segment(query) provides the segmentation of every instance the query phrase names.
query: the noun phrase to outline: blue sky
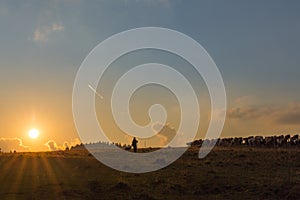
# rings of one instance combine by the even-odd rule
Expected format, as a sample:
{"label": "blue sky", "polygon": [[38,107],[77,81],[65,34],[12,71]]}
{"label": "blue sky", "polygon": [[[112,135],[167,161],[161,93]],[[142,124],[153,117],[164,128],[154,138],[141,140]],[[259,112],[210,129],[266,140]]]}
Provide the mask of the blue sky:
{"label": "blue sky", "polygon": [[[300,1],[278,1],[274,0],[260,1],[182,1],[178,0],[140,1],[86,1],[80,0],[51,1],[1,1],[0,6],[0,92],[1,96],[0,105],[1,112],[0,117],[0,138],[15,137],[22,139],[28,123],[44,124],[60,129],[50,128],[46,132],[56,132],[53,136],[49,133],[44,140],[53,139],[61,143],[65,140],[70,140],[77,137],[72,118],[71,101],[72,89],[77,70],[85,57],[97,44],[113,34],[133,28],[149,26],[165,27],[179,31],[191,37],[203,45],[216,63],[223,77],[227,91],[229,111],[233,113],[228,119],[224,131],[224,136],[242,134],[246,135],[264,132],[275,134],[280,131],[297,132],[300,119],[297,111],[300,100],[298,89],[300,82],[300,58],[299,53],[300,37]],[[294,122],[288,125],[272,124],[269,118],[278,119],[285,116],[290,108],[294,113]],[[269,116],[260,113],[267,108],[273,111]],[[18,122],[18,128],[12,128],[16,117]],[[256,120],[262,120],[273,125],[267,126]],[[67,132],[65,136],[58,137],[58,132]],[[247,120],[241,116],[245,115],[249,117],[247,112],[253,112]],[[55,116],[59,116],[54,122],[50,123]],[[60,119],[65,120],[63,124],[59,123]],[[252,129],[253,123],[258,129]],[[40,122],[33,122],[32,118]]]}

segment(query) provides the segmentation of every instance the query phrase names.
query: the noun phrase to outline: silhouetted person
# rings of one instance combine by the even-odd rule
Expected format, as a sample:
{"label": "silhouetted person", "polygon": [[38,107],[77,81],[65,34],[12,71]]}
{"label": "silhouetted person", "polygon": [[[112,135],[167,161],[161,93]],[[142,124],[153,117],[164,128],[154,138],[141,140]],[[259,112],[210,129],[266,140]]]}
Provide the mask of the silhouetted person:
{"label": "silhouetted person", "polygon": [[134,137],[132,141],[132,146],[134,150],[134,152],[137,152],[137,144],[138,142],[135,137]]}

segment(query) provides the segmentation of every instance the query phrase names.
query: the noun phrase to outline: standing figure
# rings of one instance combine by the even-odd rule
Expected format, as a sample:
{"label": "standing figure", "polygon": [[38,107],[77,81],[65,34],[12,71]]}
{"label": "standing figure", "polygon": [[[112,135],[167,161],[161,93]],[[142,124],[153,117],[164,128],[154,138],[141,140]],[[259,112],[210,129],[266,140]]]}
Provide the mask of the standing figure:
{"label": "standing figure", "polygon": [[132,145],[135,153],[136,151],[137,153],[137,144],[138,142],[135,137],[134,137],[132,141]]}

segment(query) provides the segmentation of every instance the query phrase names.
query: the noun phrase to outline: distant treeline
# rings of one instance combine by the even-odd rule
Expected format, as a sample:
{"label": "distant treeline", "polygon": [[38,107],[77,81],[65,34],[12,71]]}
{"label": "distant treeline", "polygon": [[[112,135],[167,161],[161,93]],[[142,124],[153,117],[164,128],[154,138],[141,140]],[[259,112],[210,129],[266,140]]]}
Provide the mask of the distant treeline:
{"label": "distant treeline", "polygon": [[128,150],[132,149],[131,148],[131,145],[127,144],[116,143],[112,142],[113,143],[105,142],[100,142],[102,141],[98,142],[90,143],[85,144],[81,143],[66,149],[67,150],[74,150],[85,149],[85,145],[86,146],[90,148],[111,148],[115,146]]}
{"label": "distant treeline", "polygon": [[[274,147],[272,148],[281,147],[300,147],[300,145],[299,134],[291,136],[291,135],[269,136],[257,136],[241,137],[221,138],[208,140],[210,139],[202,140],[204,139],[194,140],[194,141],[187,144],[189,146],[195,146],[200,147],[204,143],[209,145],[210,144],[216,144],[216,146],[222,146],[227,147],[234,146],[238,146],[261,147]],[[96,143],[91,143],[83,145],[82,143],[75,146],[70,147],[70,150],[74,150],[85,149],[85,146],[88,146],[90,148],[110,148],[114,146],[117,146],[126,150],[130,150],[132,145],[118,143],[98,142],[94,142]],[[69,148],[65,149],[69,151]]]}
{"label": "distant treeline", "polygon": [[249,146],[270,147],[274,147],[272,148],[281,147],[300,147],[299,134],[291,136],[291,135],[270,136],[259,136],[241,137],[223,138],[208,140],[201,140],[203,139],[196,140],[188,144],[188,145],[192,146],[196,146],[200,147],[203,143],[208,144],[216,144],[216,146]]}

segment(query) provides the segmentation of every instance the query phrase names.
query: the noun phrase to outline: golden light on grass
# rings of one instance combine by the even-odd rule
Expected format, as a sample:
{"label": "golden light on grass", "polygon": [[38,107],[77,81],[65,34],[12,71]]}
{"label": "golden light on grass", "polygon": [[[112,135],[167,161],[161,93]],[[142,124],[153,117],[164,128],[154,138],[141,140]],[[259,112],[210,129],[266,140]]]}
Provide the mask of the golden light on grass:
{"label": "golden light on grass", "polygon": [[30,129],[32,130],[29,130],[28,134],[30,138],[35,139],[39,136],[39,130],[35,129]]}

